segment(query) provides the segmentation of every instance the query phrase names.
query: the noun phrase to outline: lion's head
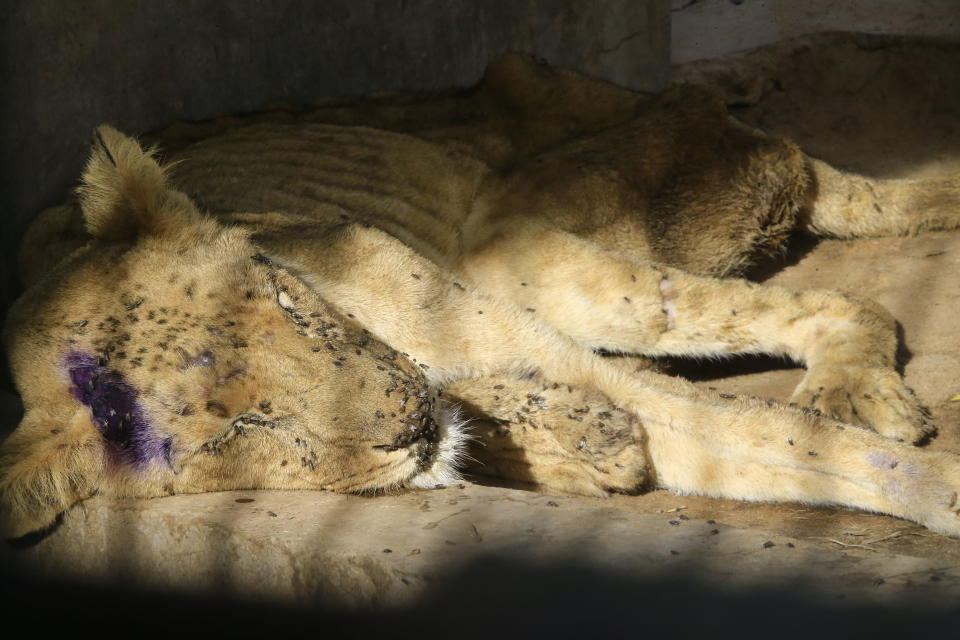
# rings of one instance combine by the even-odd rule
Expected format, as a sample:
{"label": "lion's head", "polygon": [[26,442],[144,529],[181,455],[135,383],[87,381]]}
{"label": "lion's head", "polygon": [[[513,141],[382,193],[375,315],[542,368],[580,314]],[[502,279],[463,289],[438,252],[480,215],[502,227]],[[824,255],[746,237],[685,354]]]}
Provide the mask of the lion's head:
{"label": "lion's head", "polygon": [[79,191],[83,215],[92,240],[51,270],[12,310],[5,337],[11,366],[27,412],[20,426],[4,445],[0,459],[0,503],[15,535],[48,524],[62,509],[96,492],[149,496],[167,493],[275,486],[364,491],[407,485],[428,486],[451,479],[461,440],[452,410],[445,408],[417,366],[338,312],[314,292],[281,257],[268,255],[252,241],[249,228],[224,225],[199,211],[187,196],[169,187],[164,169],[133,140],[102,126]]}

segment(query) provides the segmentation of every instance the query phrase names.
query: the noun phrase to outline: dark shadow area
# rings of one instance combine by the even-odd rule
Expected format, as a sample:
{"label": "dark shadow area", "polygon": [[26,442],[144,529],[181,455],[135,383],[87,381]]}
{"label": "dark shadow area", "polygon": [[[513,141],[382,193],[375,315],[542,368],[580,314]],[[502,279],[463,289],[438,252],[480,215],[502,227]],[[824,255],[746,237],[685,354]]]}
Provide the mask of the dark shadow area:
{"label": "dark shadow area", "polygon": [[789,238],[782,252],[758,255],[752,265],[744,272],[743,277],[754,282],[762,283],[770,279],[784,268],[798,264],[806,256],[816,248],[822,239],[802,233],[793,233]]}
{"label": "dark shadow area", "polygon": [[5,625],[10,637],[43,637],[49,634],[74,633],[80,628],[148,636],[215,633],[217,637],[273,637],[293,631],[324,637],[343,637],[572,638],[595,637],[749,638],[805,639],[826,638],[953,636],[958,612],[954,609],[934,609],[916,601],[887,605],[822,601],[803,584],[786,584],[779,587],[730,591],[709,587],[689,574],[641,578],[618,570],[599,570],[574,563],[563,566],[547,566],[487,557],[438,582],[412,606],[388,610],[344,610],[321,603],[298,607],[228,596],[187,595],[126,585],[95,586],[73,581],[46,581],[14,572],[1,583]]}
{"label": "dark shadow area", "polygon": [[714,380],[727,377],[760,373],[778,370],[795,369],[799,366],[790,360],[785,358],[759,354],[744,354],[715,359],[697,358],[685,358],[675,357],[658,359],[657,361],[663,371],[668,374],[682,377],[694,382]]}
{"label": "dark shadow area", "polygon": [[[739,60],[736,74],[725,70],[712,78],[725,95],[735,118],[774,135],[787,136],[813,157],[823,159],[838,168],[880,178],[895,178],[955,152],[959,128],[955,117],[960,107],[960,76],[955,72],[960,56],[960,43],[916,36],[836,32],[813,34],[789,40],[749,53]],[[694,63],[675,69],[674,80],[689,81],[698,75]]]}
{"label": "dark shadow area", "polygon": [[895,366],[898,372],[903,376],[905,367],[913,357],[913,353],[907,343],[907,336],[901,321],[896,321],[897,345],[897,350],[895,356],[896,361]]}
{"label": "dark shadow area", "polygon": [[64,517],[64,513],[60,513],[52,523],[45,527],[16,538],[9,539],[5,541],[7,545],[14,549],[27,549],[36,546],[55,533],[62,525]]}
{"label": "dark shadow area", "polygon": [[0,364],[0,441],[6,439],[14,430],[22,419],[24,411],[20,397],[12,388],[12,380],[8,377],[9,371],[5,359]]}

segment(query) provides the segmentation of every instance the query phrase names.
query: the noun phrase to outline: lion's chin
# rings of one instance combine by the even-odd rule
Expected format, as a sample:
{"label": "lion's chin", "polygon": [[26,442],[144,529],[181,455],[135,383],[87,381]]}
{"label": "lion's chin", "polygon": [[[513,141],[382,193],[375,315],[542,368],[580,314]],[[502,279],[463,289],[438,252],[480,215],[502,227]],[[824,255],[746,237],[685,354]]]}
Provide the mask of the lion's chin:
{"label": "lion's chin", "polygon": [[438,418],[438,439],[433,445],[434,453],[426,465],[421,464],[415,473],[403,483],[406,487],[429,488],[459,482],[462,478],[459,470],[466,458],[467,442],[471,439],[467,427],[468,421],[463,419],[457,406],[445,405],[440,410]]}

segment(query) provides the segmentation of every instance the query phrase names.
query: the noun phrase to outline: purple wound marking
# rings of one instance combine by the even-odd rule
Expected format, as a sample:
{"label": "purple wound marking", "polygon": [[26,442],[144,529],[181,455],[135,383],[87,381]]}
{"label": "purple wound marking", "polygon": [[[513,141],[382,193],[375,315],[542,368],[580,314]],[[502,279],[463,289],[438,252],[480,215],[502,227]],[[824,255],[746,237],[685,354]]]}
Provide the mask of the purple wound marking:
{"label": "purple wound marking", "polygon": [[884,452],[870,452],[865,455],[866,460],[873,466],[879,469],[895,469],[900,462],[893,456]]}
{"label": "purple wound marking", "polygon": [[71,352],[64,359],[72,383],[71,392],[75,398],[90,409],[95,425],[107,443],[109,452],[115,460],[141,468],[156,460],[171,461],[172,437],[162,441],[153,434],[139,401],[136,389],[124,381],[118,373],[99,364],[97,358],[87,353]]}

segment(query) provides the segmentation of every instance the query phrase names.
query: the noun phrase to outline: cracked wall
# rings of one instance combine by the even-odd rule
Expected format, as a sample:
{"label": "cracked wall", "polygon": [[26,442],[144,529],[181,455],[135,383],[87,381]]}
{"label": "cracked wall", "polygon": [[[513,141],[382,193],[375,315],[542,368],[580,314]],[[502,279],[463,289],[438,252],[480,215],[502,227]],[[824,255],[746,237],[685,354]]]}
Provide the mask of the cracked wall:
{"label": "cracked wall", "polygon": [[195,0],[165,3],[142,0],[93,0],[81,4],[45,0],[11,0],[4,4],[4,20],[0,25],[0,76],[3,80],[2,118],[5,136],[0,187],[3,208],[0,270],[0,297],[7,306],[15,293],[14,256],[26,223],[39,209],[56,203],[79,176],[93,127],[106,121],[129,133],[140,133],[172,121],[202,119],[219,112],[244,112],[278,101],[304,103],[321,97],[350,96],[384,90],[425,90],[475,84],[491,57],[509,50],[529,51],[556,65],[571,67],[635,89],[653,91],[665,88],[669,80],[669,0],[608,0],[600,4],[586,0],[488,0],[471,3],[450,3],[439,0],[276,0],[268,3]]}
{"label": "cracked wall", "polygon": [[800,2],[793,0],[671,0],[671,58],[675,64],[701,59],[713,58],[747,50],[797,36],[828,31],[850,31],[917,36],[955,41],[960,40],[960,3],[956,0],[924,0],[920,2],[905,2],[901,0],[807,0]]}

